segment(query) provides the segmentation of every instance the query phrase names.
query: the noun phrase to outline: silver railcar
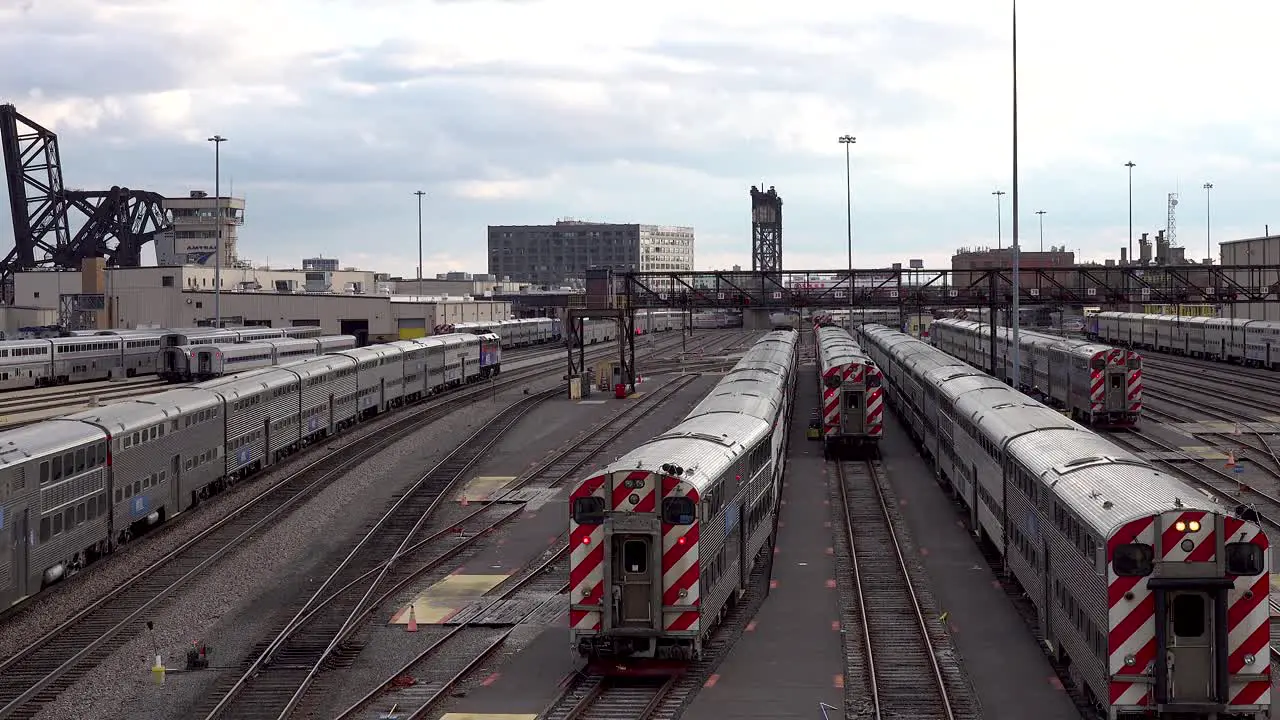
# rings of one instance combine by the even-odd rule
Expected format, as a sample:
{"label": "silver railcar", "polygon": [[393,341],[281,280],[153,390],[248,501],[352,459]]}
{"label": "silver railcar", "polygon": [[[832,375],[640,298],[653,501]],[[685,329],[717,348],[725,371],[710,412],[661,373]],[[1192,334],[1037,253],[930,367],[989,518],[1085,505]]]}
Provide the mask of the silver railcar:
{"label": "silver railcar", "polygon": [[225,476],[233,481],[269,466],[298,447],[300,439],[299,415],[301,402],[298,376],[281,368],[265,368],[202,383],[195,386],[216,394],[222,398],[225,421]]}
{"label": "silver railcar", "polygon": [[356,360],[343,354],[332,354],[292,364],[283,369],[298,376],[301,391],[300,404],[300,423],[302,442],[306,444],[338,432],[356,423],[358,419],[357,400],[358,389]]}
{"label": "silver railcar", "polygon": [[404,390],[404,381],[402,353],[399,348],[388,345],[375,345],[340,352],[356,361],[357,367],[358,401],[358,412],[362,415],[382,413],[401,404]]}
{"label": "silver railcar", "polygon": [[5,390],[31,388],[55,383],[52,358],[52,345],[48,339],[12,340],[0,344],[0,388]]}

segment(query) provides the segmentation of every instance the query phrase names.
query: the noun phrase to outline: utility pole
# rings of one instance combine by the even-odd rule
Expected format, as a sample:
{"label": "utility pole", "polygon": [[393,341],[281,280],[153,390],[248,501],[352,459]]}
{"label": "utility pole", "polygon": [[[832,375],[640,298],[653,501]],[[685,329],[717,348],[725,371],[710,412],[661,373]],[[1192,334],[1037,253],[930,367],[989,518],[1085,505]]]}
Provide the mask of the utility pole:
{"label": "utility pole", "polygon": [[1212,264],[1213,254],[1211,248],[1211,226],[1210,203],[1210,192],[1214,187],[1211,182],[1206,182],[1203,186],[1206,192],[1206,243],[1207,257]]}
{"label": "utility pole", "polygon": [[1035,212],[1039,217],[1040,252],[1044,253],[1044,242],[1043,221],[1043,217],[1047,211],[1043,210],[1039,210]]}
{"label": "utility pole", "polygon": [[419,298],[423,295],[423,245],[422,222],[422,199],[425,194],[424,191],[419,190],[414,193],[418,199],[418,265],[417,269],[418,291]]}
{"label": "utility pole", "polygon": [[850,313],[849,322],[852,323],[854,304],[854,278],[852,256],[851,181],[850,149],[852,144],[856,144],[856,137],[847,134],[839,137],[839,142],[846,147],[846,188],[847,210],[847,245],[849,280],[849,303]]}
{"label": "utility pole", "polygon": [[215,144],[215,215],[214,220],[216,227],[215,260],[215,327],[222,328],[222,323],[220,310],[221,268],[223,263],[222,250],[222,240],[223,224],[221,215],[220,184],[220,145],[228,139],[216,134],[207,140]]}
{"label": "utility pole", "polygon": [[1006,195],[1005,191],[997,190],[991,194],[997,197],[997,210],[998,232],[998,241],[997,250],[1002,249],[1002,196]]}
{"label": "utility pole", "polygon": [[1013,386],[1015,390],[1021,390],[1020,375],[1020,350],[1019,337],[1020,315],[1020,290],[1019,265],[1020,259],[1019,230],[1018,136],[1017,89],[1017,61],[1016,38],[1017,33],[1016,14],[1016,0],[1011,0],[1012,10],[1012,172],[1013,179],[1012,198],[1013,211],[1012,310],[1011,326],[1012,332]]}
{"label": "utility pole", "polygon": [[1130,264],[1134,262],[1133,247],[1133,206],[1132,177],[1133,169],[1136,165],[1131,160],[1124,165],[1128,168],[1128,203],[1129,225],[1129,235],[1128,256]]}

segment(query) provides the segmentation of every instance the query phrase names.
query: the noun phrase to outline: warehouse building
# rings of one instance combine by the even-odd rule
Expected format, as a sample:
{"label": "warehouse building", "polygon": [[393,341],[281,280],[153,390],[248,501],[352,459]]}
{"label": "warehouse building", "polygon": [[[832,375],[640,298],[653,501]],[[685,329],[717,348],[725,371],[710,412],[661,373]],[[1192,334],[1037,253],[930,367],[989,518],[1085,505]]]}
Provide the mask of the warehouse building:
{"label": "warehouse building", "polygon": [[[223,289],[218,299],[223,324],[275,326],[320,325],[326,333],[355,335],[367,343],[425,336],[437,325],[467,321],[498,320],[511,318],[511,303],[458,297],[405,297],[353,290],[353,285],[363,291],[364,275],[372,285],[374,273],[336,273],[327,291],[307,291],[306,271],[260,271],[252,284],[223,269]],[[213,324],[215,317],[214,269],[189,266],[101,270],[101,260],[89,260],[87,272],[28,272],[15,274],[15,306],[24,310],[5,311],[5,330],[10,333],[26,323],[32,308],[57,313],[58,324],[72,329],[89,328],[186,327]]]}
{"label": "warehouse building", "polygon": [[[1220,263],[1224,266],[1255,266],[1280,265],[1280,235],[1266,235],[1258,237],[1220,242]],[[1222,306],[1220,316],[1266,320],[1280,320],[1280,303],[1273,301],[1266,303],[1244,303]],[[1233,280],[1244,287],[1270,287],[1280,291],[1280,274],[1268,271],[1246,270],[1233,273]],[[1272,297],[1280,296],[1280,292]]]}
{"label": "warehouse building", "polygon": [[489,274],[513,280],[548,285],[560,284],[571,279],[582,279],[589,267],[610,268],[618,272],[692,271],[694,259],[694,231],[692,227],[631,224],[598,223],[564,219],[552,225],[510,226],[488,226]]}

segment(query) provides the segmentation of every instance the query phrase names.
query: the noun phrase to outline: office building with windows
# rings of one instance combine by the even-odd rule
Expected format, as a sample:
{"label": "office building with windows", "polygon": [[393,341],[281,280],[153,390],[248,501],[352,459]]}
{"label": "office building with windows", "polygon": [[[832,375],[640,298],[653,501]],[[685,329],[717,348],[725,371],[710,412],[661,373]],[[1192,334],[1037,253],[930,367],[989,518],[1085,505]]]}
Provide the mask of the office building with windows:
{"label": "office building with windows", "polygon": [[553,284],[583,279],[589,267],[610,267],[617,272],[692,271],[694,259],[694,231],[693,227],[632,224],[598,223],[564,219],[550,225],[488,226],[488,272],[500,278],[542,284]]}

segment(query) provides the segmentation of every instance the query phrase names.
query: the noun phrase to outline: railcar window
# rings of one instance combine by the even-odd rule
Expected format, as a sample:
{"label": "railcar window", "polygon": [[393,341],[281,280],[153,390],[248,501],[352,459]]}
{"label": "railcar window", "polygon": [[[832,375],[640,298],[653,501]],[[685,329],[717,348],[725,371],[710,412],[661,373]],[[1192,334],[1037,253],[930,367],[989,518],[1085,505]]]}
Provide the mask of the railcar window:
{"label": "railcar window", "polygon": [[1173,631],[1176,636],[1188,638],[1202,637],[1205,631],[1205,599],[1203,595],[1197,594],[1180,594],[1174,597],[1171,613],[1173,617]]}
{"label": "railcar window", "polygon": [[626,572],[631,573],[642,573],[646,572],[648,557],[648,544],[640,540],[629,540],[624,543],[623,548],[623,561]]}
{"label": "railcar window", "polygon": [[1249,576],[1261,574],[1265,567],[1263,550],[1259,546],[1246,542],[1232,542],[1225,545],[1226,558],[1226,569],[1228,574],[1243,576]]}
{"label": "railcar window", "polygon": [[573,505],[573,520],[579,524],[594,525],[603,524],[605,513],[605,502],[603,498],[592,496],[575,498]]}
{"label": "railcar window", "polygon": [[670,497],[664,499],[662,503],[662,519],[664,523],[676,525],[687,525],[694,524],[696,509],[692,499],[685,497]]}
{"label": "railcar window", "polygon": [[1131,543],[1117,546],[1112,557],[1112,565],[1116,575],[1139,577],[1148,575],[1153,571],[1154,557],[1154,549],[1149,545],[1141,543]]}

